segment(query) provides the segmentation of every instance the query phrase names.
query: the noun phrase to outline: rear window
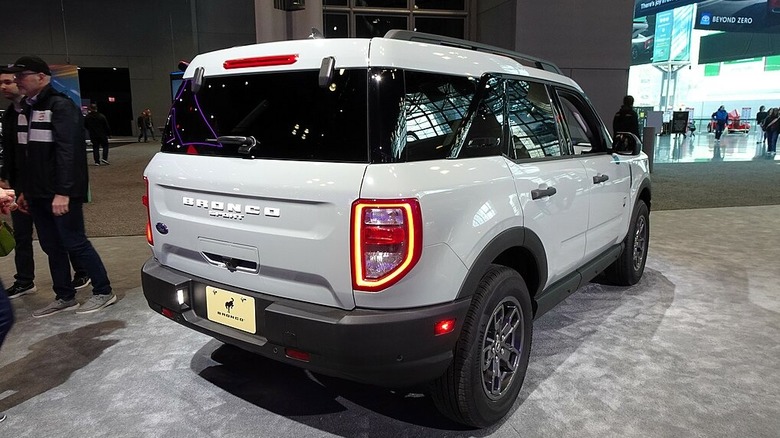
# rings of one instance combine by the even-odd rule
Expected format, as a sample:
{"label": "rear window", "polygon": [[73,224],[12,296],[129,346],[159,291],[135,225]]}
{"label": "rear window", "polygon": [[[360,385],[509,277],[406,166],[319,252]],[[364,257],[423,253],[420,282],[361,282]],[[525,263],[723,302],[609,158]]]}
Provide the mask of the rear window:
{"label": "rear window", "polygon": [[[313,161],[368,162],[367,129],[367,69],[338,70],[331,84],[324,89],[318,86],[318,71],[308,71],[208,77],[197,94],[191,92],[191,81],[186,81],[174,101],[163,137],[162,152],[206,155]],[[239,153],[239,143],[216,140],[224,136],[254,137],[257,145],[247,154]]]}

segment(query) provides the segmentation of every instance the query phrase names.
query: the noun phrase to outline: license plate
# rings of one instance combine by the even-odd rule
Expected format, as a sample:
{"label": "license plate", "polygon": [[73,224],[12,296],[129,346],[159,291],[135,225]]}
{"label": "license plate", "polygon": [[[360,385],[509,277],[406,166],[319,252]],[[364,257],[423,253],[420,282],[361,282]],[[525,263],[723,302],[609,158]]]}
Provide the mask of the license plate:
{"label": "license plate", "polygon": [[253,334],[256,333],[255,301],[252,297],[209,286],[206,286],[206,295],[207,315],[209,320]]}

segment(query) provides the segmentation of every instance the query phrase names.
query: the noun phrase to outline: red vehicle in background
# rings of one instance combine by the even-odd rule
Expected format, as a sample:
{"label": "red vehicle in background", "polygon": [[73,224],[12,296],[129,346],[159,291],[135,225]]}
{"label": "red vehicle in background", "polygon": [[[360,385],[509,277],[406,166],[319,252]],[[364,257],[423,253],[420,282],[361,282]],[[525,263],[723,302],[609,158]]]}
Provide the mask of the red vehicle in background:
{"label": "red vehicle in background", "polygon": [[[723,130],[727,133],[740,132],[744,133],[748,133],[750,129],[750,124],[747,122],[741,120],[739,112],[735,109],[728,113],[728,120],[726,126],[727,127]],[[715,132],[717,123],[715,120],[711,120],[707,127],[708,132]]]}

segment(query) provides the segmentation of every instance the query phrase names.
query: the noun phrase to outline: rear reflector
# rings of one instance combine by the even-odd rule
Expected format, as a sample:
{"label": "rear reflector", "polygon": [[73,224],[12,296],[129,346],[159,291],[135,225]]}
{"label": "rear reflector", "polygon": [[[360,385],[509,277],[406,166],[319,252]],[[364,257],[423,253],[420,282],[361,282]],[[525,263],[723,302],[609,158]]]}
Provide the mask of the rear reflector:
{"label": "rear reflector", "polygon": [[305,352],[289,348],[285,348],[285,355],[290,358],[307,362],[309,362],[310,358],[310,353]]}
{"label": "rear reflector", "polygon": [[175,317],[175,313],[171,310],[166,308],[162,308],[162,315],[170,319],[174,319]]}
{"label": "rear reflector", "polygon": [[437,336],[449,333],[453,331],[455,327],[456,319],[446,319],[448,320],[443,320],[436,323],[434,327],[434,332],[436,336]]}
{"label": "rear reflector", "polygon": [[225,61],[223,64],[223,69],[232,69],[256,67],[262,67],[294,64],[298,58],[298,54],[289,54],[287,55],[281,55],[258,57],[234,59]]}

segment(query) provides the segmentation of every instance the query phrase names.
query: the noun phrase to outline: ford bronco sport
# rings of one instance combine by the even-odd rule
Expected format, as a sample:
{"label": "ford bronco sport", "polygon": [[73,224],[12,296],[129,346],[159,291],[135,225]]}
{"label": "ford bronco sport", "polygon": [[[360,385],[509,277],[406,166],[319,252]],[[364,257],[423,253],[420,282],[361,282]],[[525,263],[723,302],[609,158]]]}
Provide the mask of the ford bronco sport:
{"label": "ford bronco sport", "polygon": [[232,48],[199,55],[189,64],[167,120],[162,147],[146,167],[147,238],[154,255],[142,266],[143,291],[151,308],[181,324],[260,355],[320,373],[387,387],[424,386],[445,416],[480,428],[498,421],[512,408],[524,379],[529,360],[533,321],[599,274],[612,283],[631,286],[642,277],[648,248],[650,195],[647,158],[634,134],[617,134],[613,140],[579,86],[545,61],[475,43],[406,31],[392,31],[382,38],[284,41]]}

